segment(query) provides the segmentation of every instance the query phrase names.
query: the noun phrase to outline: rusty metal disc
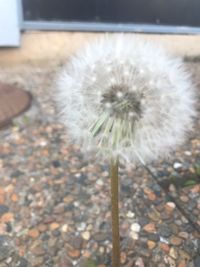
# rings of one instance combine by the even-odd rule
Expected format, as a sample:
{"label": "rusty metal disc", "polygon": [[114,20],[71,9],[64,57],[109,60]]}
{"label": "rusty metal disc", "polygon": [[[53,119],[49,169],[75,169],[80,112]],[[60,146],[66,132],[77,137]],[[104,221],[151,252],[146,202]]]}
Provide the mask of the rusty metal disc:
{"label": "rusty metal disc", "polygon": [[0,127],[5,125],[10,122],[13,118],[19,115],[29,108],[31,103],[31,97],[30,93],[18,88],[13,85],[5,84],[0,82]]}

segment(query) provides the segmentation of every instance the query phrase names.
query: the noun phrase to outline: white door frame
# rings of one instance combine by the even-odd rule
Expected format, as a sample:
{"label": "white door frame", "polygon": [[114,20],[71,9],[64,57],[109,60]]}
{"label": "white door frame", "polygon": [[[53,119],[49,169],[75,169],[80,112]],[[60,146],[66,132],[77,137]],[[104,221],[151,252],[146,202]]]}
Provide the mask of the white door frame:
{"label": "white door frame", "polygon": [[0,0],[0,46],[19,46],[20,44],[20,31],[21,27],[19,19],[19,13],[21,9],[19,11],[19,3],[22,1],[16,0]]}

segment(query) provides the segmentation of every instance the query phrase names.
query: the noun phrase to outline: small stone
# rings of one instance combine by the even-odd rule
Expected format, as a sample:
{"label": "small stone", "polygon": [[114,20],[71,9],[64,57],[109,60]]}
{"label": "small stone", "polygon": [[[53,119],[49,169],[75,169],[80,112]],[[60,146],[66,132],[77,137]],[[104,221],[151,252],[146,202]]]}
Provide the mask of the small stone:
{"label": "small stone", "polygon": [[192,258],[191,257],[187,252],[183,250],[179,250],[179,254],[181,259],[188,261]]}
{"label": "small stone", "polygon": [[101,241],[99,242],[104,241],[108,238],[106,237],[108,237],[106,233],[97,233],[94,235],[94,239],[97,241]]}
{"label": "small stone", "polygon": [[1,222],[7,223],[13,221],[14,219],[14,214],[12,213],[8,213],[10,212],[3,214],[1,218]]}
{"label": "small stone", "polygon": [[176,192],[176,186],[175,188],[174,184],[170,184],[169,187],[169,191],[172,192]]}
{"label": "small stone", "polygon": [[73,238],[71,243],[74,249],[76,249],[80,250],[82,248],[83,242],[83,241],[82,237],[78,236],[77,236]]}
{"label": "small stone", "polygon": [[173,235],[170,239],[170,243],[173,245],[178,246],[182,244],[182,239],[178,237],[174,236]]}
{"label": "small stone", "polygon": [[127,218],[134,218],[135,214],[133,213],[134,212],[128,211],[127,215],[126,213]]}
{"label": "small stone", "polygon": [[173,165],[174,169],[178,169],[182,167],[182,164],[178,162],[175,162]]}
{"label": "small stone", "polygon": [[76,249],[70,249],[68,252],[69,257],[73,258],[71,259],[76,259],[80,257],[81,253],[80,250]]}
{"label": "small stone", "polygon": [[144,188],[144,192],[147,196],[149,200],[154,201],[156,198],[156,196],[154,192],[148,188]]}
{"label": "small stone", "polygon": [[188,202],[189,200],[190,199],[186,196],[180,196],[181,201],[184,202]]}
{"label": "small stone", "polygon": [[28,236],[30,236],[32,238],[37,238],[39,235],[39,231],[36,229],[30,229],[28,232]]}
{"label": "small stone", "polygon": [[127,260],[127,256],[125,252],[121,252],[120,255],[120,262],[121,264],[125,264]]}
{"label": "small stone", "polygon": [[86,227],[86,223],[82,222],[77,225],[77,230],[80,231],[84,231]]}
{"label": "small stone", "polygon": [[90,232],[88,231],[86,231],[82,233],[82,236],[84,240],[88,241],[90,238]]}
{"label": "small stone", "polygon": [[158,227],[158,232],[160,236],[165,237],[165,238],[170,236],[171,234],[171,230],[168,225],[163,223],[164,224],[160,224]]}
{"label": "small stone", "polygon": [[62,231],[62,232],[66,233],[68,230],[68,225],[66,224],[64,224],[61,229]]}
{"label": "small stone", "polygon": [[102,179],[98,179],[96,182],[97,185],[102,186],[104,185],[104,183]]}
{"label": "small stone", "polygon": [[167,211],[171,212],[172,211],[174,210],[176,206],[175,203],[171,202],[167,202],[165,206]]}
{"label": "small stone", "polygon": [[44,258],[42,257],[33,257],[31,260],[31,266],[33,267],[44,266],[42,265],[44,261]]}
{"label": "small stone", "polygon": [[178,257],[178,253],[176,249],[172,247],[171,246],[169,253],[169,254],[173,259],[177,259]]}
{"label": "small stone", "polygon": [[188,156],[191,156],[193,154],[189,151],[184,151],[184,154]]}
{"label": "small stone", "polygon": [[189,238],[189,234],[186,232],[179,232],[178,236],[179,234],[179,238],[180,237],[184,239],[188,239]]}
{"label": "small stone", "polygon": [[41,256],[45,254],[45,251],[41,244],[31,249],[32,253],[37,256]]}
{"label": "small stone", "polygon": [[47,231],[48,228],[47,225],[43,224],[39,224],[41,225],[38,225],[38,229],[40,232],[44,232]]}
{"label": "small stone", "polygon": [[143,258],[138,258],[135,262],[135,267],[145,267],[144,263],[142,259]]}
{"label": "small stone", "polygon": [[151,220],[155,221],[159,221],[160,219],[160,213],[155,210],[156,211],[150,212],[149,211],[148,216]]}
{"label": "small stone", "polygon": [[165,243],[160,243],[160,245],[159,245],[162,250],[167,253],[169,253],[170,247]]}
{"label": "small stone", "polygon": [[58,204],[54,209],[54,212],[55,214],[59,214],[64,213],[65,209],[65,204],[63,203]]}
{"label": "small stone", "polygon": [[[179,261],[178,267],[187,267],[186,263],[183,259],[180,263]],[[197,266],[198,266],[198,265],[197,264]]]}
{"label": "small stone", "polygon": [[139,237],[138,233],[131,231],[130,233],[130,237],[134,240],[138,240]]}
{"label": "small stone", "polygon": [[156,244],[154,241],[148,240],[147,243],[148,248],[151,250],[155,248]]}
{"label": "small stone", "polygon": [[11,199],[13,202],[17,202],[19,199],[18,195],[17,194],[13,194],[11,195]]}
{"label": "small stone", "polygon": [[154,223],[150,223],[146,225],[142,228],[147,232],[150,233],[152,233],[156,232],[155,224]]}
{"label": "small stone", "polygon": [[50,230],[53,231],[59,228],[61,226],[57,223],[51,223],[50,226]]}
{"label": "small stone", "polygon": [[131,230],[134,232],[140,232],[141,226],[137,223],[133,223],[131,226]]}

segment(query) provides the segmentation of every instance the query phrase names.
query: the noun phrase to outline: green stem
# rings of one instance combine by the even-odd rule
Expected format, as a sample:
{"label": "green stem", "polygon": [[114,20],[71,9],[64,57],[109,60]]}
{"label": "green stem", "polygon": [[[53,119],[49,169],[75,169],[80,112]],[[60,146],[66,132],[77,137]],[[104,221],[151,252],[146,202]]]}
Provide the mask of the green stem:
{"label": "green stem", "polygon": [[120,265],[120,245],[119,226],[119,215],[118,196],[119,194],[118,189],[119,185],[118,178],[118,161],[117,159],[113,159],[111,162],[110,166],[111,186],[111,197],[112,217],[112,242],[113,246],[112,261],[112,266],[115,267],[119,267]]}

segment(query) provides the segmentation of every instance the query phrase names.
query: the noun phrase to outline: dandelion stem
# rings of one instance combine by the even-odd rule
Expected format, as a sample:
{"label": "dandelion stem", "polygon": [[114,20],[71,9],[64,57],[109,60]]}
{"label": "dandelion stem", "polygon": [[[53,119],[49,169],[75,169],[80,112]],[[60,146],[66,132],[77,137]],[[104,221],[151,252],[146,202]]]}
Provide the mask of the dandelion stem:
{"label": "dandelion stem", "polygon": [[119,194],[118,189],[119,185],[118,178],[118,159],[112,159],[110,165],[111,186],[111,196],[112,216],[112,242],[113,246],[112,259],[112,266],[115,267],[119,267],[120,265],[120,245],[119,226],[119,215],[118,196]]}

